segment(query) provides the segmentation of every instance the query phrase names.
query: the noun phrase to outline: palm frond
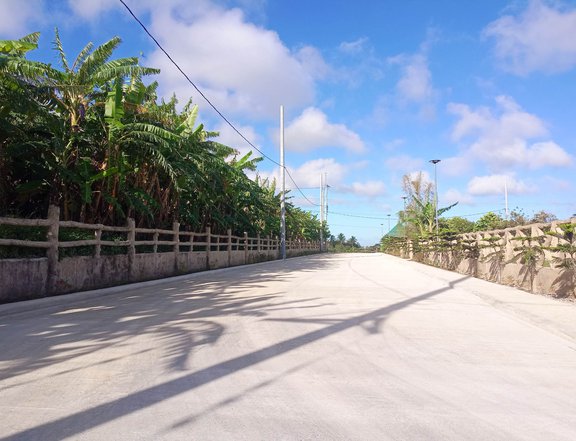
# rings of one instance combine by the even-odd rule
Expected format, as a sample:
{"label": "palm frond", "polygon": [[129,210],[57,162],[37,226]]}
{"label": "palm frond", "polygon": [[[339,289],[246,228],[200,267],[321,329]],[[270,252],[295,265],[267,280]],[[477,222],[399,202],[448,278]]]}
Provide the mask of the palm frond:
{"label": "palm frond", "polygon": [[103,84],[119,77],[138,77],[160,73],[159,69],[143,67],[137,65],[137,59],[127,58],[110,61],[101,65],[99,68],[94,70],[91,74],[92,80],[97,84]]}
{"label": "palm frond", "polygon": [[57,52],[60,58],[60,59],[62,66],[66,72],[71,72],[65,53],[59,34],[57,27],[55,30],[55,39],[53,43],[53,47]]}
{"label": "palm frond", "polygon": [[92,50],[93,48],[93,43],[89,42],[80,52],[76,58],[72,66],[72,70],[75,71],[81,67]]}
{"label": "palm frond", "polygon": [[115,37],[99,46],[86,57],[83,63],[79,66],[77,74],[80,79],[89,78],[105,64],[116,48],[117,48],[121,41],[120,37]]}

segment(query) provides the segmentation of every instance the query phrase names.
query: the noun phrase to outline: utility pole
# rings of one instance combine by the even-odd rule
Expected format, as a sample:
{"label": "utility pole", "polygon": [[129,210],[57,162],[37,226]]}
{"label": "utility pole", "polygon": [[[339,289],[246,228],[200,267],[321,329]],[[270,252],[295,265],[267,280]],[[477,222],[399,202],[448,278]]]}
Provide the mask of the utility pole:
{"label": "utility pole", "polygon": [[282,104],[280,107],[280,158],[281,180],[281,222],[280,243],[281,255],[283,260],[287,259],[286,258],[286,219],[285,198],[286,192],[284,150],[284,109]]}
{"label": "utility pole", "polygon": [[330,187],[327,183],[327,172],[324,173],[325,193],[324,199],[325,203],[325,221],[327,224],[328,220],[328,190]]}
{"label": "utility pole", "polygon": [[324,214],[324,210],[325,204],[324,200],[325,196],[324,191],[324,174],[321,174],[320,197],[320,220],[321,224],[320,233],[320,251],[323,251],[323,244],[324,240],[323,236]]}

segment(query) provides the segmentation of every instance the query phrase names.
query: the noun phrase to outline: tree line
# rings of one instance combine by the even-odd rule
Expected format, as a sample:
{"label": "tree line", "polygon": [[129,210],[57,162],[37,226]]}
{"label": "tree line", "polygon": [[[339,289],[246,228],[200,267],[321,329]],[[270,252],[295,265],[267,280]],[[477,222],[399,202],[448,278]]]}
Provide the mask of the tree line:
{"label": "tree line", "polygon": [[[216,233],[223,233],[230,227],[234,232],[277,236],[280,229],[280,195],[275,182],[258,177],[257,165],[262,159],[249,153],[241,156],[237,150],[216,141],[218,133],[206,129],[198,120],[198,106],[189,101],[180,107],[176,97],[167,100],[158,98],[158,81],[143,81],[148,77],[159,73],[158,69],[141,66],[138,57],[114,58],[113,54],[122,41],[117,36],[99,46],[88,43],[74,59],[69,59],[56,30],[53,47],[59,61],[57,67],[27,58],[29,52],[38,47],[39,33],[34,33],[17,40],[0,41],[0,216],[44,217],[50,204],[59,205],[63,220],[120,225],[132,217],[139,227],[165,228],[177,221],[188,228],[202,231],[208,225]],[[286,223],[289,237],[317,240],[322,227],[326,238],[331,235],[313,214],[297,208],[288,200]],[[248,171],[256,174],[255,180],[247,177]]]}

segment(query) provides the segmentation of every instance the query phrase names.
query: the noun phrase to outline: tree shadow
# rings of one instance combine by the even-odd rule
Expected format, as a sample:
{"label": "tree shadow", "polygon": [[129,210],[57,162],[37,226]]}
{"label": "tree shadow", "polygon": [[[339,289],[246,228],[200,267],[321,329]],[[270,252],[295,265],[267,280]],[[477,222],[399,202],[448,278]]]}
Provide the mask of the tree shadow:
{"label": "tree shadow", "polygon": [[576,269],[564,269],[561,273],[552,283],[552,285],[555,289],[554,296],[558,298],[576,298]]}
{"label": "tree shadow", "polygon": [[[128,345],[128,340],[139,335],[153,335],[163,341],[167,370],[183,370],[196,348],[215,343],[226,330],[214,318],[229,315],[264,317],[271,311],[287,308],[321,307],[316,298],[310,298],[279,302],[280,292],[267,293],[263,295],[253,295],[249,293],[272,281],[290,283],[293,268],[300,272],[321,270],[334,264],[328,260],[315,257],[309,257],[304,259],[290,259],[290,266],[263,264],[250,267],[237,267],[227,270],[235,275],[234,284],[218,280],[220,276],[218,272],[199,273],[187,280],[170,281],[157,285],[134,288],[127,286],[125,291],[86,300],[65,302],[67,298],[62,298],[62,305],[2,317],[4,326],[0,328],[0,361],[6,367],[0,368],[0,380],[20,376],[48,366],[59,375],[88,367],[57,371],[57,366],[112,346],[118,350]],[[27,316],[39,317],[32,323],[28,320],[23,326],[20,319]],[[95,362],[92,366],[114,362],[115,358]],[[18,382],[2,388],[16,387]],[[141,350],[124,356],[137,355]],[[186,327],[181,326],[182,321],[186,323]],[[32,380],[23,380],[21,384]]]}
{"label": "tree shadow", "polygon": [[[442,287],[354,317],[344,319],[318,318],[309,320],[324,325],[319,329],[290,338],[176,378],[50,422],[44,423],[4,438],[7,441],[34,439],[53,441],[75,436],[85,431],[149,407],[245,369],[354,327],[361,327],[371,334],[380,332],[382,324],[395,312],[450,290],[471,276],[465,276]],[[275,295],[250,298],[240,301],[228,297],[228,290],[237,290],[239,285],[261,284],[260,274],[252,272],[239,279],[233,286],[220,286],[214,281],[205,282],[217,288],[217,294],[211,303],[196,311],[193,306],[198,303],[186,298],[186,291],[175,286],[171,288],[174,292],[164,296],[169,306],[160,311],[152,307],[137,307],[141,298],[134,299],[134,292],[119,297],[116,317],[122,317],[122,312],[134,314],[134,310],[147,315],[140,323],[137,319],[130,328],[113,326],[108,336],[96,332],[94,336],[89,329],[82,329],[91,338],[96,338],[100,344],[116,344],[117,337],[121,340],[128,334],[159,331],[172,342],[168,352],[168,368],[179,370],[186,364],[186,356],[196,345],[212,344],[222,334],[222,330],[207,318],[221,313],[214,305],[219,303],[227,314],[266,314],[268,307],[281,308],[299,307],[314,299],[303,299],[303,301],[271,304]],[[182,335],[181,329],[170,325],[170,320],[183,319],[199,320],[204,329],[194,336]],[[302,270],[316,271],[325,267],[327,263],[311,260],[310,265],[304,264]],[[263,277],[267,280],[285,277],[289,280],[289,275],[275,269]],[[35,367],[53,361],[49,350],[36,360]],[[201,301],[209,302],[201,290],[192,296],[200,296]],[[129,304],[133,308],[128,311],[122,309],[121,302]],[[78,341],[78,334],[76,338],[64,337],[66,341]],[[185,305],[178,305],[174,300],[179,298]],[[23,362],[18,369],[27,371]],[[303,319],[284,319],[295,322]],[[75,326],[80,326],[81,321],[77,321]],[[186,425],[186,419],[179,422]]]}

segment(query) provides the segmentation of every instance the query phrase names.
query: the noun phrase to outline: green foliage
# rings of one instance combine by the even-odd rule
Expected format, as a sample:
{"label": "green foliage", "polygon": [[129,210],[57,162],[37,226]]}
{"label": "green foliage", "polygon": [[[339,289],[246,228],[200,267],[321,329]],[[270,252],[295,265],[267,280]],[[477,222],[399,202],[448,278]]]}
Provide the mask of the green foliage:
{"label": "green foliage", "polygon": [[526,273],[524,278],[529,277],[530,283],[530,290],[534,291],[534,280],[538,270],[539,264],[543,262],[544,256],[544,248],[542,245],[544,241],[544,237],[518,237],[511,239],[522,243],[518,246],[513,248],[516,253],[510,261],[520,263],[523,267],[522,272]]}
{"label": "green foliage", "polygon": [[493,212],[489,212],[483,216],[475,222],[474,231],[487,231],[505,228],[506,224],[505,220],[499,215]]}
{"label": "green foliage", "polygon": [[[0,225],[0,238],[5,239],[10,239],[34,241],[44,242],[46,237],[47,229],[43,227],[14,226],[9,225]],[[13,258],[26,258],[45,257],[46,253],[45,249],[41,248],[34,248],[11,246],[2,246],[0,249],[0,259]]]}
{"label": "green foliage", "polygon": [[363,249],[355,236],[351,236],[348,240],[343,233],[339,233],[337,237],[331,236],[329,242],[328,240],[330,246],[329,251],[339,253],[343,252],[347,253],[352,252],[364,252],[364,249]]}
{"label": "green foliage", "polygon": [[434,232],[436,217],[441,215],[457,205],[456,203],[446,207],[436,209],[436,203],[433,191],[432,184],[425,182],[421,173],[415,176],[403,175],[403,189],[407,196],[407,201],[406,208],[399,215],[401,222],[407,226],[406,231],[409,236],[424,236],[432,234]]}
{"label": "green foliage", "polygon": [[462,234],[474,231],[475,223],[469,220],[458,216],[446,219],[444,218],[439,219],[439,226],[441,232]]}
{"label": "green foliage", "polygon": [[571,223],[569,224],[561,224],[557,227],[561,228],[561,232],[549,232],[549,234],[559,239],[559,243],[555,246],[547,248],[556,254],[553,258],[553,263],[557,268],[561,268],[563,274],[555,282],[563,292],[571,292],[572,296],[576,297],[576,224]]}
{"label": "green foliage", "polygon": [[[240,157],[236,149],[214,141],[217,133],[208,131],[198,121],[198,107],[189,102],[180,111],[176,97],[158,102],[156,91],[159,83],[143,84],[143,77],[160,72],[156,69],[141,66],[137,57],[113,59],[121,40],[117,36],[97,47],[89,43],[70,60],[56,31],[53,47],[59,61],[59,67],[27,60],[26,53],[37,46],[38,33],[19,40],[0,42],[0,216],[45,217],[49,203],[61,206],[61,219],[124,226],[127,217],[134,218],[138,227],[170,228],[174,220],[200,232],[209,225],[216,234],[224,234],[230,227],[235,235],[278,236],[280,228],[280,196],[273,181],[249,178],[245,172],[254,171],[262,159],[248,154]],[[327,225],[321,225],[317,217],[296,207],[287,200],[287,236],[295,239],[318,240],[321,228],[325,237],[330,235]]]}

